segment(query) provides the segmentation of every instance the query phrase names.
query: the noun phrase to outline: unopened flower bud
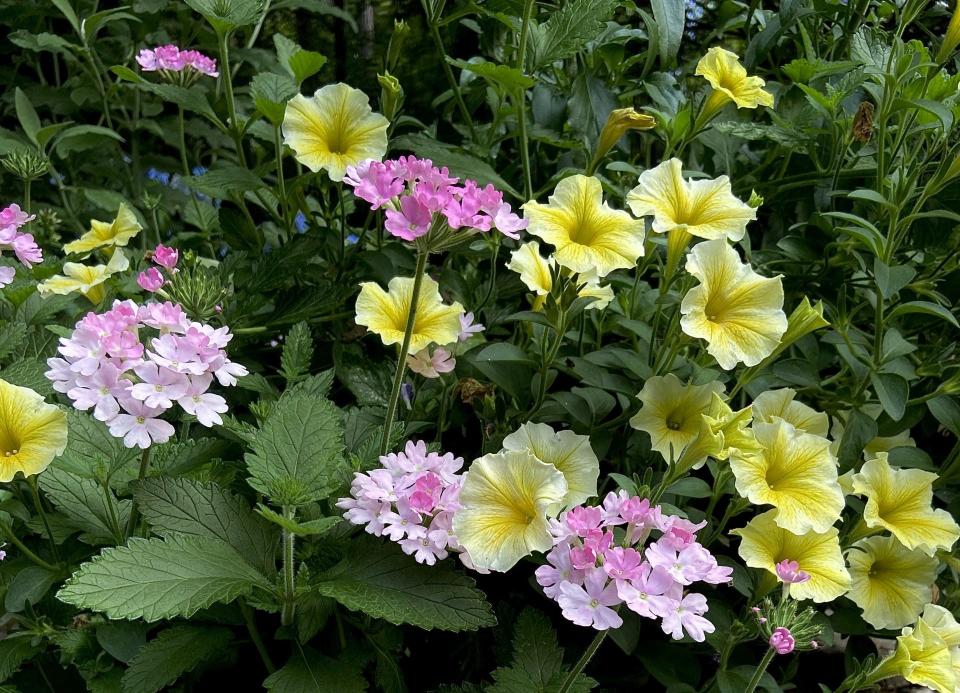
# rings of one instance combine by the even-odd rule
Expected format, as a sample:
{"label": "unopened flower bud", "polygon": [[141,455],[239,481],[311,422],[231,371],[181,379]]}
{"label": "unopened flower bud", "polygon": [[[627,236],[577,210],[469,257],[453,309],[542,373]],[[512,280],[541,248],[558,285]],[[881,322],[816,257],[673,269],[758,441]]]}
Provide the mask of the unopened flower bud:
{"label": "unopened flower bud", "polygon": [[37,152],[24,149],[12,152],[3,157],[0,161],[6,170],[25,181],[38,179],[48,171],[48,161]]}
{"label": "unopened flower bud", "polygon": [[653,128],[657,125],[655,117],[640,113],[632,108],[622,108],[611,111],[598,139],[593,159],[594,167],[616,144],[625,133],[632,130],[645,131]]}
{"label": "unopened flower bud", "polygon": [[780,655],[788,654],[794,650],[796,643],[794,638],[788,629],[783,627],[779,627],[774,630],[769,639],[769,645]]}
{"label": "unopened flower bud", "polygon": [[747,203],[750,207],[755,209],[760,207],[764,202],[764,198],[760,195],[754,190],[751,190],[751,194],[749,199]]}
{"label": "unopened flower bud", "polygon": [[394,30],[392,34],[387,48],[386,67],[388,71],[395,69],[404,43],[410,32],[410,27],[404,20],[395,20],[394,25]]}
{"label": "unopened flower bud", "polygon": [[402,106],[404,99],[404,91],[397,78],[387,72],[383,74],[378,74],[377,78],[381,88],[381,97],[380,102],[382,114],[388,119],[392,121]]}

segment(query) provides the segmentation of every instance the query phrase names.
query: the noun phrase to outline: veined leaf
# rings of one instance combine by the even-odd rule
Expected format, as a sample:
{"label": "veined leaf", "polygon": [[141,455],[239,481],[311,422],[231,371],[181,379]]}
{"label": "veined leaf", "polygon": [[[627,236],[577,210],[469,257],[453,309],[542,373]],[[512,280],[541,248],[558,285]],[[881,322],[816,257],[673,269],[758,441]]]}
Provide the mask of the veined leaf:
{"label": "veined leaf", "polygon": [[537,69],[557,60],[572,56],[584,48],[588,42],[596,38],[603,31],[605,23],[610,19],[617,4],[614,0],[574,0],[565,4],[550,17],[533,35],[533,68]]}
{"label": "veined leaf", "polygon": [[73,525],[85,532],[85,539],[94,544],[113,544],[123,540],[123,535],[131,510],[131,500],[118,500],[111,489],[103,486],[95,480],[74,474],[61,467],[58,461],[39,476],[40,485],[44,492],[59,510],[67,516]]}
{"label": "veined leaf", "polygon": [[263,684],[268,691],[279,693],[314,693],[318,691],[337,691],[337,693],[358,693],[367,690],[367,683],[360,670],[359,662],[347,658],[336,660],[320,654],[309,648],[305,648],[295,653],[283,667],[269,676]]}
{"label": "veined leaf", "polygon": [[171,685],[181,676],[229,647],[233,635],[228,628],[181,624],[163,630],[153,639],[145,644],[131,661],[123,676],[121,684],[123,693],[155,693]]}
{"label": "veined leaf", "polygon": [[310,366],[314,351],[311,331],[306,322],[301,321],[292,327],[285,340],[281,356],[281,371],[289,386],[302,380],[309,374]]}
{"label": "veined leaf", "polygon": [[258,110],[275,126],[279,126],[283,121],[287,102],[297,94],[297,86],[289,76],[269,72],[265,72],[255,75],[250,85],[250,93]]}

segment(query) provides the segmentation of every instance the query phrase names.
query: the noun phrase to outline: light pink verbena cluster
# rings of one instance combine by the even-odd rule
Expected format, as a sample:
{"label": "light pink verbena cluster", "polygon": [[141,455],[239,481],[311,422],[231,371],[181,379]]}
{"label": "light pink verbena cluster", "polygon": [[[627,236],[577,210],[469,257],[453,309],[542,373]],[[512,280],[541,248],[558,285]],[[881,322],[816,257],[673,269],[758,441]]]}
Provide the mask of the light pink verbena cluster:
{"label": "light pink verbena cluster", "polygon": [[466,179],[460,186],[458,177],[450,176],[448,169],[434,167],[431,160],[409,156],[383,162],[369,160],[348,168],[344,181],[353,187],[355,195],[370,203],[375,210],[386,206],[386,229],[394,236],[410,241],[427,234],[437,214],[442,215],[451,229],[469,228],[487,232],[494,228],[510,238],[519,239],[519,232],[529,223],[514,213],[510,205],[503,201],[503,194],[491,185],[480,187],[476,181]]}
{"label": "light pink verbena cluster", "polygon": [[[26,213],[16,204],[11,204],[0,211],[0,251],[12,250],[20,262],[28,268],[34,264],[42,262],[42,252],[34,240],[33,234],[19,232],[21,228],[36,217]],[[0,289],[12,282],[15,276],[15,267],[0,266]]]}
{"label": "light pink verbena cluster", "polygon": [[182,50],[173,44],[169,44],[151,49],[142,49],[135,58],[143,71],[150,72],[157,71],[161,72],[178,73],[187,70],[213,77],[218,77],[217,61],[195,50]]}
{"label": "light pink verbena cluster", "polygon": [[[715,627],[702,615],[708,611],[706,596],[687,590],[696,581],[719,584],[731,581],[732,568],[719,566],[714,556],[696,541],[696,532],[706,523],[694,524],[679,517],[664,514],[659,506],[651,507],[649,501],[620,491],[608,493],[601,506],[576,506],[551,522],[556,545],[546,556],[548,564],[537,569],[536,578],[547,596],[559,603],[563,616],[576,624],[602,630],[619,627],[623,622],[616,609],[624,604],[642,617],[660,620],[663,631],[677,640],[685,633],[700,643]],[[622,539],[616,537],[613,527],[624,527]],[[655,541],[646,544],[653,532],[660,534]]]}
{"label": "light pink verbena cluster", "polygon": [[176,404],[206,427],[222,423],[221,415],[229,409],[224,398],[209,391],[214,379],[224,386],[233,386],[248,370],[227,358],[225,347],[233,337],[227,327],[216,329],[209,325],[190,321],[180,306],[170,302],[139,305],[130,300],[114,302],[112,309],[101,314],[90,312],[76,324],[71,337],[60,339],[59,352],[64,358],[49,358],[47,375],[58,392],[66,393],[78,410],[92,410],[95,418],[106,423],[112,435],[123,439],[125,446],[144,448],[166,442],[174,433],[173,425],[159,418]]}
{"label": "light pink verbena cluster", "polygon": [[418,562],[432,565],[448,556],[448,551],[462,551],[452,531],[452,516],[460,508],[459,499],[462,477],[459,473],[464,460],[449,453],[442,455],[428,451],[424,441],[407,441],[404,451],[380,457],[381,468],[365,473],[356,473],[351,486],[351,497],[339,499],[337,506],[345,510],[344,517],[353,524],[366,525],[365,531],[376,536],[387,536]]}
{"label": "light pink verbena cluster", "polygon": [[[158,245],[152,254],[152,261],[158,266],[163,268],[170,274],[175,273],[179,257],[178,249],[174,248]],[[157,267],[151,267],[137,275],[137,283],[141,288],[152,293],[160,289],[168,281]]]}

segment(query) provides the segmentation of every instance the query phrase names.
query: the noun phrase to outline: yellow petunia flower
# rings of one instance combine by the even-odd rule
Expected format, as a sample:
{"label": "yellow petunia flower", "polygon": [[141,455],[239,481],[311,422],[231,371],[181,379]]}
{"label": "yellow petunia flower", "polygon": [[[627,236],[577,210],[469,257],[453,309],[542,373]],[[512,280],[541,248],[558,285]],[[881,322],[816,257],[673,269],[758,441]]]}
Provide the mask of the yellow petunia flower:
{"label": "yellow petunia flower", "polygon": [[342,181],[347,167],[370,159],[381,160],[386,153],[388,120],[380,114],[372,112],[366,93],[342,83],[338,83],[320,88],[311,99],[299,94],[288,102],[282,126],[285,144],[293,149],[297,160],[314,172],[325,170],[332,181]]}
{"label": "yellow petunia flower", "polygon": [[568,488],[563,504],[564,508],[578,505],[597,495],[597,482],[599,474],[599,461],[591,446],[588,436],[580,435],[568,430],[556,431],[547,424],[527,422],[517,430],[504,438],[502,447],[507,451],[529,451],[540,461],[551,465],[562,473]]}
{"label": "yellow petunia flower", "polygon": [[726,460],[734,450],[744,453],[760,452],[760,447],[750,426],[752,419],[752,407],[748,406],[735,412],[715,391],[712,395],[711,404],[708,411],[704,416],[713,431],[723,436],[723,449],[713,457],[719,460]]}
{"label": "yellow petunia flower", "polygon": [[951,612],[943,607],[931,603],[925,606],[921,618],[936,632],[943,638],[947,646],[952,648],[960,647],[960,626]]}
{"label": "yellow petunia flower", "polygon": [[[356,303],[356,324],[364,326],[379,336],[385,345],[397,344],[402,346],[413,292],[414,278],[395,277],[389,281],[387,292],[374,282],[363,282]],[[408,351],[409,356],[415,354],[433,343],[443,345],[456,342],[460,331],[460,317],[464,312],[461,304],[457,302],[449,305],[443,303],[437,282],[424,274],[417,303],[415,319]]]}
{"label": "yellow petunia flower", "polygon": [[568,491],[564,476],[556,467],[538,460],[531,452],[524,450],[488,454],[476,460],[465,474],[459,497],[461,507],[453,517],[453,530],[475,567],[481,570],[507,571],[521,559],[534,551],[546,552],[554,545],[547,518],[556,515],[562,506]]}
{"label": "yellow petunia flower", "polygon": [[939,633],[922,616],[913,627],[905,627],[897,640],[897,647],[894,653],[879,663],[875,670],[869,674],[865,685],[870,685],[884,679],[899,676],[916,685],[928,687],[940,693],[955,693],[960,683],[956,662],[957,655],[955,647],[951,647],[940,633]]}
{"label": "yellow petunia flower", "polygon": [[879,453],[876,457],[864,463],[860,471],[850,478],[854,493],[867,497],[863,515],[863,522],[868,528],[889,530],[907,549],[919,549],[932,556],[939,548],[949,551],[960,535],[960,527],[946,510],[932,508],[933,497],[932,484],[937,478],[936,474],[918,469],[906,469],[894,468],[889,465],[887,453]]}
{"label": "yellow petunia flower", "polygon": [[778,526],[774,519],[777,511],[771,510],[756,516],[743,528],[732,530],[730,534],[739,535],[742,540],[737,552],[748,566],[765,570],[776,576],[776,564],[786,560],[797,561],[800,569],[811,575],[808,581],[789,584],[788,588],[790,596],[799,600],[810,599],[819,603],[832,601],[846,592],[850,585],[850,576],[845,565],[839,542],[837,529],[833,527],[822,533],[810,531],[800,536]]}
{"label": "yellow petunia flower", "polygon": [[37,286],[38,292],[43,296],[49,294],[66,295],[78,291],[96,305],[102,302],[106,294],[106,290],[103,284],[112,276],[129,268],[129,260],[121,250],[116,249],[106,265],[100,264],[92,266],[68,262],[63,265],[63,275],[54,275]]}
{"label": "yellow petunia flower", "polygon": [[874,536],[858,541],[847,553],[851,583],[850,590],[847,596],[862,609],[864,619],[878,629],[899,628],[914,623],[924,606],[932,597],[931,586],[935,580],[939,561],[918,550],[908,550],[893,537]]}
{"label": "yellow petunia flower", "polygon": [[829,435],[829,418],[827,414],[818,412],[813,408],[795,400],[796,391],[790,388],[783,388],[775,390],[768,390],[758,395],[753,401],[752,408],[754,420],[759,422],[770,423],[776,418],[780,418],[802,431],[825,438]]}
{"label": "yellow petunia flower", "polygon": [[638,397],[642,404],[641,408],[630,420],[630,425],[634,428],[645,432],[650,436],[652,449],[661,454],[665,460],[679,459],[684,448],[696,439],[700,430],[703,415],[709,413],[713,395],[723,393],[723,385],[715,380],[703,385],[684,384],[673,373],[665,376],[654,376],[647,379]]}
{"label": "yellow petunia flower", "polygon": [[729,462],[735,478],[736,491],[756,505],[773,504],[775,521],[781,527],[799,535],[811,530],[821,533],[827,531],[840,516],[845,504],[844,495],[838,482],[837,461],[829,449],[830,443],[827,439],[801,431],[782,419],[776,419],[773,423],[753,423],[753,432],[762,451],[755,453],[731,452]]}
{"label": "yellow petunia flower", "polygon": [[65,413],[57,406],[45,403],[43,397],[31,389],[13,385],[0,378],[0,482],[10,482],[19,471],[26,476],[38,474],[48,467],[52,460],[64,451],[67,441],[67,422]]}
{"label": "yellow petunia flower", "polygon": [[824,307],[822,301],[812,306],[808,298],[804,297],[787,319],[787,328],[780,339],[780,343],[769,356],[765,358],[766,363],[770,363],[790,346],[802,337],[831,324],[823,317]]}
{"label": "yellow petunia flower", "polygon": [[739,361],[750,367],[761,362],[777,345],[787,325],[786,317],[782,309],[784,296],[780,277],[766,278],[753,271],[749,264],[741,262],[736,251],[722,239],[698,243],[688,254],[686,269],[701,282],[689,290],[681,302],[681,326],[686,335],[707,340],[707,350],[724,370],[731,370]]}
{"label": "yellow petunia flower", "polygon": [[644,223],[632,217],[626,212],[612,209],[604,202],[601,184],[597,178],[580,175],[574,175],[560,181],[545,205],[532,200],[523,204],[524,216],[529,222],[528,231],[556,248],[555,259],[558,264],[578,273],[594,271],[600,279],[615,269],[628,269],[634,267],[638,258],[643,255]]}
{"label": "yellow petunia flower", "polygon": [[125,247],[131,239],[138,235],[142,227],[132,210],[121,202],[115,219],[111,222],[105,222],[97,220],[91,220],[91,228],[78,239],[69,243],[64,246],[64,251],[69,254],[88,253],[99,248],[112,247]]}
{"label": "yellow petunia flower", "polygon": [[761,105],[770,107],[774,105],[773,95],[763,89],[765,82],[762,78],[755,76],[748,76],[746,70],[741,64],[737,55],[720,47],[712,47],[698,62],[695,73],[707,79],[713,89],[704,110],[714,113],[727,102],[733,101],[738,108],[754,109]]}
{"label": "yellow petunia flower", "polygon": [[[511,253],[511,258],[506,267],[519,274],[521,280],[534,294],[532,305],[534,310],[541,310],[549,293],[553,287],[553,277],[551,272],[556,265],[554,258],[545,259],[540,255],[538,242],[532,241],[523,244]],[[607,306],[614,296],[611,286],[601,286],[594,271],[577,275],[577,281],[582,285],[578,293],[578,297],[591,297],[596,299],[586,306],[586,310],[601,310]]]}
{"label": "yellow petunia flower", "polygon": [[707,240],[727,238],[735,242],[744,238],[748,222],[756,219],[756,210],[733,195],[729,179],[726,175],[713,179],[684,180],[682,173],[682,162],[674,157],[640,174],[638,185],[627,194],[626,202],[637,217],[653,216],[652,229],[658,233],[684,232]]}

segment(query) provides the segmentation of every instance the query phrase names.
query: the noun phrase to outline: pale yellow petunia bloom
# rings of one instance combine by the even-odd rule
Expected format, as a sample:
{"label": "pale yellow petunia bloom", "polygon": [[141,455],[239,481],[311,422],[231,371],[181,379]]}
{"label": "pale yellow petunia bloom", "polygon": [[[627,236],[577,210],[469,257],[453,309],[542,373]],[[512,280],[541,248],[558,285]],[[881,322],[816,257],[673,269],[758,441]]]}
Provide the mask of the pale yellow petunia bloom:
{"label": "pale yellow petunia bloom", "polygon": [[[387,292],[374,282],[362,282],[356,305],[356,323],[377,334],[385,345],[397,344],[402,345],[413,293],[414,278],[395,277],[389,282]],[[464,312],[461,304],[457,302],[449,305],[443,303],[437,282],[428,276],[424,275],[417,303],[416,313],[408,351],[409,356],[415,354],[431,344],[443,345],[456,342],[460,331],[460,317]]]}
{"label": "pale yellow petunia bloom", "polygon": [[851,586],[847,596],[863,610],[863,619],[878,629],[900,628],[914,623],[924,606],[932,597],[932,585],[936,576],[938,561],[918,550],[907,549],[892,536],[884,537],[875,536],[858,541],[847,553],[847,557],[851,579]]}
{"label": "pale yellow petunia bloom", "polygon": [[652,229],[658,233],[669,233],[675,231],[683,231],[699,238],[708,239],[728,238],[732,241],[739,241],[744,237],[748,223],[756,218],[756,210],[733,195],[729,179],[726,175],[713,179],[684,180],[682,173],[682,162],[674,157],[641,174],[637,186],[628,193],[626,200],[635,216],[653,216]]}
{"label": "pale yellow petunia bloom", "polygon": [[862,520],[868,528],[889,530],[905,547],[912,549],[917,548],[933,556],[938,549],[950,550],[960,535],[960,528],[947,510],[932,508],[933,495],[932,484],[937,478],[936,474],[917,469],[902,469],[889,466],[887,453],[879,453],[876,457],[864,463],[860,471],[850,478],[854,493],[867,497]]}
{"label": "pale yellow petunia bloom", "polygon": [[724,370],[731,370],[739,361],[750,367],[759,363],[777,346],[787,324],[786,317],[782,309],[784,296],[780,277],[766,278],[754,272],[749,264],[741,262],[736,251],[722,239],[698,243],[688,254],[686,269],[701,282],[688,291],[681,302],[681,327],[688,336],[707,340],[707,350]]}
{"label": "pale yellow petunia bloom", "polygon": [[539,461],[530,451],[522,450],[485,455],[474,462],[464,476],[459,501],[462,507],[453,516],[453,530],[475,567],[481,570],[507,571],[524,557],[535,551],[546,552],[554,545],[547,518],[555,516],[562,506],[568,490],[563,474],[555,466]]}
{"label": "pale yellow petunia bloom", "polygon": [[714,456],[719,460],[726,460],[732,452],[737,451],[744,453],[758,452],[760,447],[750,426],[752,419],[752,407],[748,406],[735,412],[719,394],[713,393],[711,403],[708,412],[704,415],[712,430],[723,436],[723,449]]}
{"label": "pale yellow petunia bloom", "polygon": [[557,264],[579,273],[594,271],[600,279],[616,269],[633,269],[638,258],[643,255],[644,223],[626,212],[612,209],[604,202],[601,184],[597,178],[580,175],[574,175],[560,181],[546,205],[530,200],[523,205],[524,217],[529,221],[528,232],[557,248],[554,255]]}
{"label": "pale yellow petunia bloom", "polygon": [[925,606],[921,618],[935,631],[943,638],[948,647],[960,647],[960,626],[951,612],[945,608],[931,603]]}
{"label": "pale yellow petunia bloom", "polygon": [[661,454],[665,460],[671,460],[671,451],[674,459],[679,459],[684,448],[698,438],[703,415],[709,413],[713,395],[723,393],[724,387],[720,382],[712,381],[703,385],[685,384],[673,374],[649,377],[638,395],[643,407],[630,419],[630,425],[634,428],[645,432],[650,436],[652,449]]}
{"label": "pale yellow petunia bloom", "polygon": [[791,597],[798,600],[811,599],[817,603],[829,602],[844,594],[850,587],[850,576],[845,565],[839,542],[837,529],[833,527],[822,533],[809,531],[802,535],[795,534],[778,526],[774,520],[775,509],[756,516],[743,528],[732,530],[730,534],[739,535],[742,540],[737,552],[748,566],[765,570],[776,576],[776,564],[786,560],[797,561],[800,569],[811,575],[808,581],[790,584],[788,590]]}
{"label": "pale yellow petunia bloom", "polygon": [[775,104],[772,94],[764,90],[765,81],[757,76],[748,76],[746,70],[741,64],[737,55],[720,47],[712,47],[698,62],[695,73],[707,79],[715,91],[710,95],[719,105],[732,100],[737,107],[754,109],[761,105],[771,107]]}
{"label": "pale yellow petunia bloom", "polygon": [[761,450],[756,453],[744,453],[736,450],[731,453],[729,463],[734,474],[737,491],[756,505],[772,505],[776,509],[773,516],[777,525],[797,534],[813,531],[822,533],[828,530],[840,516],[845,504],[844,495],[838,482],[836,459],[829,450],[830,442],[825,438],[809,434],[796,428],[782,419],[775,419],[773,423],[753,423],[753,431]]}
{"label": "pale yellow petunia bloom", "polygon": [[958,676],[956,648],[949,645],[943,636],[922,617],[911,627],[905,627],[897,640],[897,647],[893,654],[882,661],[867,678],[866,685],[872,684],[884,679],[899,676],[916,685],[930,688],[941,693],[955,693],[960,683],[960,676]]}
{"label": "pale yellow petunia bloom", "polygon": [[106,265],[101,264],[93,266],[68,262],[63,265],[63,275],[54,275],[37,286],[38,292],[43,296],[49,294],[66,295],[78,291],[96,305],[102,302],[106,294],[104,283],[112,276],[129,268],[129,260],[121,250],[116,249]]}
{"label": "pale yellow petunia bloom", "polygon": [[121,203],[114,220],[110,222],[91,220],[91,228],[78,239],[64,245],[64,251],[69,254],[88,253],[99,248],[112,247],[123,247],[128,245],[129,241],[138,235],[142,227],[132,210],[125,205]]}
{"label": "pale yellow petunia bloom", "polygon": [[[546,300],[546,296],[553,289],[553,276],[550,272],[557,266],[554,257],[545,258],[539,253],[540,244],[535,241],[530,241],[511,252],[511,258],[506,267],[519,274],[521,281],[535,294],[532,303],[533,310],[541,310]],[[577,282],[582,285],[578,293],[578,297],[590,297],[596,299],[584,308],[590,310],[601,310],[607,307],[614,296],[612,288],[607,285],[601,286],[595,272],[577,274]]]}
{"label": "pale yellow petunia bloom", "polygon": [[285,144],[293,149],[297,160],[314,172],[325,170],[332,181],[341,181],[348,166],[372,159],[379,161],[386,154],[388,119],[370,109],[368,95],[342,82],[320,88],[311,99],[299,94],[288,102],[282,126]]}
{"label": "pale yellow petunia bloom", "polygon": [[827,438],[829,430],[829,418],[827,414],[820,412],[796,400],[796,391],[790,388],[784,388],[762,392],[754,398],[752,406],[754,420],[759,422],[770,423],[776,418],[782,419],[798,429],[814,435]]}
{"label": "pale yellow petunia bloom", "polygon": [[45,403],[43,397],[31,389],[14,385],[0,378],[0,482],[10,482],[18,472],[28,476],[40,473],[47,468],[53,459],[64,451],[67,441],[67,421],[65,413],[57,406]]}
{"label": "pale yellow petunia bloom", "polygon": [[503,448],[508,451],[530,451],[538,460],[556,467],[564,476],[568,490],[563,502],[565,508],[578,505],[597,495],[597,482],[600,470],[599,461],[591,446],[588,436],[577,434],[569,430],[556,431],[547,424],[529,422],[520,426],[518,430],[503,439]]}

